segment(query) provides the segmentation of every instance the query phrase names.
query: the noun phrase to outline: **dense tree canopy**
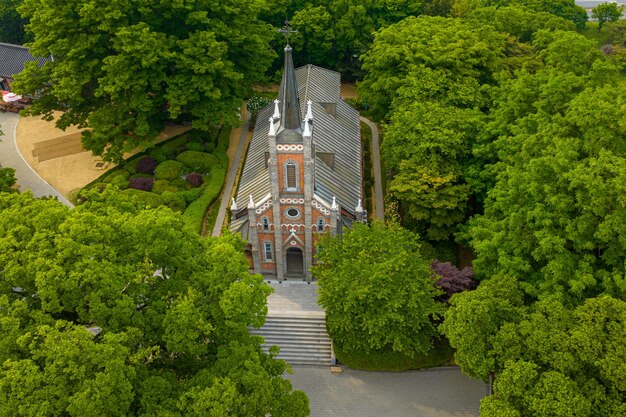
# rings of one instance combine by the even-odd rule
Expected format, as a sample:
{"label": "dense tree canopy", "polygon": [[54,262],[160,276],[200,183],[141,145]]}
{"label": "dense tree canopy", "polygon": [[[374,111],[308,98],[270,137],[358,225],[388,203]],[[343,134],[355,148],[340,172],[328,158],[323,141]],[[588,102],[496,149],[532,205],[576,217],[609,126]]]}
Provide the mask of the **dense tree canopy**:
{"label": "dense tree canopy", "polygon": [[15,171],[13,168],[4,168],[0,167],[0,192],[14,192],[14,185],[16,184]]}
{"label": "dense tree canopy", "polygon": [[456,359],[466,373],[485,380],[489,374],[496,374],[493,396],[481,400],[481,416],[493,417],[506,416],[585,416],[600,415],[618,417],[626,411],[626,348],[623,343],[626,326],[626,302],[607,296],[589,299],[575,309],[570,309],[555,300],[544,300],[527,307],[515,280],[505,276],[497,276],[481,284],[477,290],[453,296],[450,309],[442,326],[451,343],[457,350]]}
{"label": "dense tree canopy", "polygon": [[579,300],[606,291],[620,298],[626,296],[626,282],[624,278],[624,209],[622,182],[626,172],[626,147],[623,140],[624,115],[621,109],[626,98],[626,90],[614,83],[616,74],[590,42],[572,32],[540,32],[535,41],[545,67],[536,73],[520,72],[517,77],[501,86],[500,101],[485,132],[494,138],[476,150],[494,162],[484,171],[493,174],[493,187],[489,192],[484,214],[473,219],[468,230],[471,244],[478,254],[474,266],[479,277],[488,277],[498,273],[504,273],[520,279],[529,293],[534,295],[558,293],[566,300],[571,298]]}
{"label": "dense tree canopy", "polygon": [[267,6],[263,0],[235,1],[148,2],[107,3],[80,0],[64,1],[25,0],[19,10],[30,22],[28,28],[34,36],[30,51],[37,56],[53,56],[54,60],[39,68],[33,62],[18,77],[14,87],[20,93],[33,93],[39,90],[43,94],[29,110],[29,114],[51,116],[52,110],[66,110],[56,123],[61,128],[73,125],[88,127],[83,136],[83,147],[109,159],[120,157],[123,152],[151,142],[160,131],[166,121],[190,121],[196,129],[205,129],[220,124],[236,124],[242,98],[252,83],[261,80],[273,57],[269,44],[272,33],[270,26],[260,21],[257,16]]}
{"label": "dense tree canopy", "polygon": [[601,30],[604,25],[608,22],[615,22],[619,20],[622,16],[624,6],[616,3],[604,3],[599,5],[592,9],[592,17],[598,21],[598,30]]}
{"label": "dense tree canopy", "polygon": [[16,416],[184,416],[228,415],[239,416],[308,416],[307,400],[303,393],[292,391],[290,383],[282,378],[287,365],[261,352],[259,338],[249,335],[248,326],[262,326],[267,311],[265,300],[270,291],[259,276],[250,275],[241,252],[241,243],[234,238],[202,239],[186,228],[182,219],[168,209],[144,210],[107,192],[100,196],[95,192],[87,195],[88,203],[71,210],[52,200],[35,200],[28,194],[0,194],[0,265],[0,414]]}
{"label": "dense tree canopy", "polygon": [[340,239],[327,237],[321,241],[317,266],[312,270],[319,283],[319,302],[326,310],[328,331],[334,342],[345,350],[368,352],[393,351],[411,356],[417,353],[426,353],[431,349],[437,333],[434,322],[443,312],[443,305],[435,299],[442,293],[435,286],[435,279],[429,267],[429,261],[420,258],[417,236],[395,225],[386,226],[380,223],[374,223],[370,225],[357,224]]}
{"label": "dense tree canopy", "polygon": [[21,17],[16,8],[22,3],[22,0],[2,0],[0,3],[0,42],[14,44],[21,44],[28,40],[25,31],[24,25],[26,24],[26,20]]}

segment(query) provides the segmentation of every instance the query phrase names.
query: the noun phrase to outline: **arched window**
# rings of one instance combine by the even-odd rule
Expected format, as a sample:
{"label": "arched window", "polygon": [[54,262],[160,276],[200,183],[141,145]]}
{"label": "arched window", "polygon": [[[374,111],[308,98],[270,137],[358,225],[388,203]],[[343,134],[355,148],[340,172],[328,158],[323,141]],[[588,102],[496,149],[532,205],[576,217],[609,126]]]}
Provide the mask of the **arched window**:
{"label": "arched window", "polygon": [[290,160],[285,163],[284,168],[284,182],[286,191],[298,191],[298,169],[296,163],[292,160]]}
{"label": "arched window", "polygon": [[324,220],[323,218],[319,218],[317,221],[317,228],[318,232],[323,232],[324,230]]}
{"label": "arched window", "polygon": [[269,219],[267,217],[263,217],[262,220],[262,230],[264,231],[268,231],[269,229],[270,224],[269,223]]}

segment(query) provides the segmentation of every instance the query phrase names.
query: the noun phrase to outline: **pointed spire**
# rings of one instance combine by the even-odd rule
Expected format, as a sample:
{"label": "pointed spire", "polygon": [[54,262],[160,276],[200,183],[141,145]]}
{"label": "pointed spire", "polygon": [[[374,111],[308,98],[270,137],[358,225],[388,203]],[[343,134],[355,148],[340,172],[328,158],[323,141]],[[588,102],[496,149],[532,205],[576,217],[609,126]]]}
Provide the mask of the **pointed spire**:
{"label": "pointed spire", "polygon": [[284,67],[283,84],[283,112],[283,125],[285,129],[294,130],[301,128],[301,117],[296,80],[294,66],[292,56],[292,49],[289,45],[284,49],[285,53]]}
{"label": "pointed spire", "polygon": [[309,137],[309,139],[312,135],[309,124],[309,119],[305,119],[304,131],[303,132],[303,137]]}
{"label": "pointed spire", "polygon": [[269,119],[269,131],[268,136],[273,137],[277,136],[276,135],[276,133],[274,123],[274,119],[275,118],[271,117]]}
{"label": "pointed spire", "polygon": [[356,207],[355,210],[356,213],[363,213],[362,200],[360,199],[358,199],[358,202]]}
{"label": "pointed spire", "polygon": [[255,207],[255,205],[252,194],[251,193],[249,200],[248,207],[246,208],[250,209],[254,209]]}
{"label": "pointed spire", "polygon": [[312,107],[312,102],[313,101],[309,100],[307,102],[307,112],[305,118],[305,119],[312,120],[313,120]]}
{"label": "pointed spire", "polygon": [[274,113],[272,117],[275,120],[280,119],[280,115],[279,106],[280,100],[276,99],[274,101],[275,106]]}
{"label": "pointed spire", "polygon": [[232,202],[231,207],[230,206],[231,211],[235,211],[239,209],[238,208],[236,202],[234,198],[232,198]]}
{"label": "pointed spire", "polygon": [[333,196],[332,204],[331,206],[331,210],[336,211],[338,210],[338,206],[337,205],[335,196]]}

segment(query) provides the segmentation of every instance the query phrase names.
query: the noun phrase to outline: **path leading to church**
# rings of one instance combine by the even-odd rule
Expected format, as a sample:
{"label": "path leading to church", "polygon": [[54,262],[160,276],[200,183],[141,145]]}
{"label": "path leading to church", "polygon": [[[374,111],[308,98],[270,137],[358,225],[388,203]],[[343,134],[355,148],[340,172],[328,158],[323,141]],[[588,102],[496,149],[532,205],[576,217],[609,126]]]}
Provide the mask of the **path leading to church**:
{"label": "path leading to church", "polygon": [[4,134],[0,139],[0,165],[15,169],[15,176],[20,187],[20,191],[30,190],[35,197],[42,197],[49,196],[56,197],[62,203],[73,208],[73,205],[62,195],[51,186],[30,167],[20,153],[15,142],[15,134],[19,118],[18,114],[10,113],[0,113],[0,129]]}
{"label": "path leading to church", "polygon": [[480,399],[486,395],[487,385],[481,381],[472,379],[462,373],[458,367],[446,367],[404,372],[369,372],[346,369],[340,374],[333,376],[326,367],[293,366],[294,374],[284,376],[291,381],[294,388],[305,391],[310,401],[311,417],[474,417],[478,416]]}
{"label": "path leading to church", "polygon": [[382,180],[380,158],[379,133],[376,125],[368,119],[361,116],[360,120],[368,125],[372,132],[372,156],[373,170],[375,182],[374,198],[375,200],[375,218],[383,223],[384,219],[384,209],[382,185]]}
{"label": "path leading to church", "polygon": [[[250,114],[246,111],[243,112],[244,119],[236,150],[233,158],[230,162],[223,190],[219,209],[212,234],[214,236],[220,236],[224,222],[226,211],[230,206],[230,199],[231,197],[235,179],[236,178],[248,132],[250,119]],[[242,108],[245,110],[245,106]]]}

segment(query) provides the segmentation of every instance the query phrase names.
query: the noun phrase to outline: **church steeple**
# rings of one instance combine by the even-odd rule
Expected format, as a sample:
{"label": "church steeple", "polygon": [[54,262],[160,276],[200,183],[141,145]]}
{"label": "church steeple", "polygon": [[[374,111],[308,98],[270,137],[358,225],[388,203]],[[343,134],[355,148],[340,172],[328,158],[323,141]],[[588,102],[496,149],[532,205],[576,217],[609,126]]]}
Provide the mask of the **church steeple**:
{"label": "church steeple", "polygon": [[301,129],[301,115],[294,67],[292,55],[292,49],[290,45],[287,45],[284,50],[285,51],[284,70],[284,80],[282,101],[283,105],[282,116],[283,116],[282,125],[286,130],[294,130]]}

